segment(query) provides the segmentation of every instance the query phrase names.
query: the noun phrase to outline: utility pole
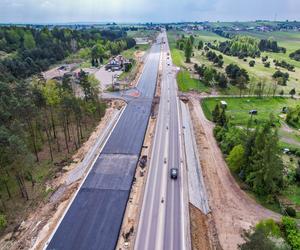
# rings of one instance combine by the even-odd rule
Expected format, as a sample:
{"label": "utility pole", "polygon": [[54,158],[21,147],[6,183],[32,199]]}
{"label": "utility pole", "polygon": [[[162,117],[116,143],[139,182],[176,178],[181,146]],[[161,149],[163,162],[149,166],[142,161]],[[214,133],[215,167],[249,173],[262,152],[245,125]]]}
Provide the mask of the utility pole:
{"label": "utility pole", "polygon": [[114,75],[112,75],[112,91],[114,91]]}

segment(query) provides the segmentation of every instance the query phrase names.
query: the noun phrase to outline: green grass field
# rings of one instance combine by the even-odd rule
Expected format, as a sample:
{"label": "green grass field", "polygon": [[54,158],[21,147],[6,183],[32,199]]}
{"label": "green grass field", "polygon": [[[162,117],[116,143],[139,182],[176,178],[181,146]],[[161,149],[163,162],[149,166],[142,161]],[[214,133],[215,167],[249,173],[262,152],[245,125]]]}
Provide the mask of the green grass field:
{"label": "green grass field", "polygon": [[246,127],[251,117],[249,111],[254,109],[258,111],[258,114],[252,117],[253,121],[260,123],[269,119],[270,114],[273,114],[275,118],[275,122],[279,128],[278,133],[280,140],[280,147],[283,148],[291,148],[289,147],[300,149],[300,133],[295,129],[290,128],[288,131],[282,126],[281,126],[284,121],[282,117],[282,111],[281,113],[283,107],[295,107],[299,102],[299,100],[288,98],[274,97],[276,98],[257,98],[253,97],[249,98],[230,98],[207,98],[203,100],[201,104],[206,117],[210,120],[212,120],[212,111],[217,103],[218,103],[222,100],[226,101],[228,105],[227,110],[227,116],[230,117],[230,121],[233,125],[237,126],[241,126]]}
{"label": "green grass field", "polygon": [[[279,53],[263,52],[261,55],[270,57],[268,61],[272,64],[270,68],[266,68],[262,62],[260,58],[254,59],[256,63],[254,67],[249,67],[249,62],[253,58],[247,58],[246,62],[242,59],[235,57],[225,55],[217,51],[214,51],[218,54],[222,54],[224,59],[224,64],[223,69],[215,68],[219,71],[223,73],[226,66],[231,63],[236,64],[243,68],[247,70],[251,79],[250,82],[252,83],[256,83],[262,80],[265,81],[268,86],[274,81],[272,77],[273,73],[277,70],[273,62],[274,59],[279,60],[284,60],[291,64],[295,65],[295,72],[290,72],[283,68],[277,68],[284,72],[288,72],[290,76],[287,86],[279,86],[277,90],[278,94],[282,89],[287,94],[292,88],[296,88],[297,94],[300,90],[300,62],[298,62],[289,58],[289,54],[299,48],[300,38],[300,33],[292,32],[241,32],[240,34],[252,36],[256,37],[260,39],[265,38],[271,38],[278,41],[279,46],[285,47],[288,51],[285,53]],[[228,40],[211,32],[205,31],[198,31],[194,33],[196,40],[195,45],[197,45],[199,40],[206,42],[221,41]],[[202,55],[203,50],[194,49],[194,55],[193,62],[200,64],[213,65],[211,61],[210,63],[205,56],[206,55]],[[227,91],[222,94],[232,93],[231,91]]]}
{"label": "green grass field", "polygon": [[292,185],[288,187],[287,190],[284,191],[284,196],[286,197],[295,204],[299,206],[300,206],[300,186],[294,185]]}
{"label": "green grass field", "polygon": [[243,126],[247,125],[248,121],[250,118],[249,111],[254,109],[258,111],[257,115],[252,118],[260,121],[264,121],[268,119],[271,113],[273,113],[275,117],[279,119],[279,115],[280,115],[283,107],[293,107],[297,105],[300,101],[294,99],[277,97],[275,98],[257,98],[253,97],[249,98],[231,98],[207,98],[202,101],[202,107],[207,118],[210,120],[212,119],[211,113],[217,104],[222,100],[226,101],[228,105],[227,108],[227,115],[231,118],[230,120],[234,125]]}
{"label": "green grass field", "polygon": [[[290,76],[287,86],[278,86],[277,93],[278,94],[283,90],[286,95],[293,88],[295,88],[298,94],[300,90],[300,62],[298,62],[289,58],[289,54],[299,48],[300,38],[300,34],[295,32],[252,32],[242,32],[241,34],[257,37],[258,39],[267,38],[272,38],[278,42],[279,46],[283,46],[287,49],[287,53],[278,53],[262,52],[263,57],[268,55],[271,66],[270,68],[266,68],[260,58],[254,59],[256,63],[254,67],[249,67],[249,61],[253,59],[249,58],[245,61],[236,57],[224,55],[221,52],[215,51],[218,55],[221,53],[224,59],[224,64],[223,68],[219,68],[215,67],[216,70],[220,72],[225,72],[225,67],[231,63],[236,64],[245,69],[246,69],[250,77],[250,83],[248,87],[261,81],[266,83],[265,89],[267,92],[275,80],[271,77],[277,69],[279,69],[284,72],[288,72]],[[176,40],[183,35],[190,36],[182,31],[168,31],[168,37],[174,64],[185,69],[192,68],[192,64],[185,63],[184,52],[180,50],[176,49]],[[212,32],[206,31],[195,31],[193,33],[195,37],[195,45],[196,47],[200,39],[205,42],[224,41],[228,39],[226,39]],[[192,59],[192,63],[209,65],[214,67],[212,62],[208,61],[205,55],[202,55],[203,50],[198,50],[195,46],[194,51],[194,55]],[[282,68],[276,68],[273,62],[274,59],[279,60],[284,60],[295,66],[295,72],[290,72]],[[227,89],[219,89],[219,92],[223,94],[238,94],[238,90],[236,87],[232,86]]]}
{"label": "green grass field", "polygon": [[180,71],[177,76],[177,79],[179,90],[183,92],[191,91],[208,92],[209,92],[210,88],[204,85],[200,80],[194,79],[190,77],[190,73],[187,71]]}

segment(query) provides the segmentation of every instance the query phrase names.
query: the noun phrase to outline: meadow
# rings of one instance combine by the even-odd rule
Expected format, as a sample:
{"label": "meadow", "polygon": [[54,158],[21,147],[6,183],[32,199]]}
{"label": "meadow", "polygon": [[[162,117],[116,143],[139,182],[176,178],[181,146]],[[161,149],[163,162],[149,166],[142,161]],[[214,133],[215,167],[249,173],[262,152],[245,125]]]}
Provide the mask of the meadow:
{"label": "meadow", "polygon": [[[272,76],[277,69],[281,70],[283,72],[288,72],[290,76],[287,86],[278,86],[277,90],[277,94],[282,91],[287,95],[292,88],[295,88],[297,93],[300,91],[300,63],[288,57],[290,53],[300,48],[299,46],[300,42],[300,33],[294,32],[262,32],[251,31],[247,32],[241,32],[237,34],[251,36],[260,39],[273,39],[277,41],[279,46],[287,48],[287,53],[281,53],[263,52],[261,56],[268,56],[270,64],[270,68],[265,67],[261,59],[262,58],[247,58],[246,60],[231,56],[225,55],[219,51],[213,50],[217,55],[222,54],[224,62],[223,68],[219,68],[215,67],[216,70],[220,72],[224,72],[226,66],[232,63],[236,64],[240,67],[245,69],[249,73],[250,79],[250,84],[256,84],[259,82],[263,82],[267,85],[266,89],[273,84],[274,80]],[[195,38],[195,42],[194,43],[195,47],[193,52],[192,63],[209,65],[213,67],[213,63],[208,60],[202,50],[198,50],[196,47],[200,39],[205,43],[217,41],[224,41],[228,39],[209,31],[194,31],[193,34]],[[174,64],[185,69],[192,68],[192,64],[185,63],[184,58],[184,52],[176,48],[176,39],[180,38],[183,35],[191,35],[180,31],[170,31],[168,34],[171,50],[174,62]],[[275,66],[273,60],[283,60],[295,66],[295,72],[290,72],[283,68]],[[223,94],[237,94],[238,90],[234,87],[224,90],[218,90]],[[255,66],[250,68],[249,64],[250,59],[255,61]]]}

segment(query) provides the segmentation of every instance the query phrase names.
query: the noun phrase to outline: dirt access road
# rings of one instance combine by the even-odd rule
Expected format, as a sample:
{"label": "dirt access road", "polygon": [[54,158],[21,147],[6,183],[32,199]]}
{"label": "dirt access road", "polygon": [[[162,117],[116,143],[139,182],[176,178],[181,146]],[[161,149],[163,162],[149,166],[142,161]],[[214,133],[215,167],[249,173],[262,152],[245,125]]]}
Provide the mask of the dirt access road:
{"label": "dirt access road", "polygon": [[211,235],[214,235],[214,242],[218,242],[213,248],[219,248],[218,243],[220,243],[221,248],[225,250],[230,250],[237,249],[237,244],[243,242],[241,235],[243,229],[247,229],[251,226],[255,225],[259,220],[266,218],[272,218],[276,220],[280,220],[280,215],[266,209],[258,204],[243,191],[240,188],[231,174],[215,139],[213,133],[214,124],[207,120],[203,112],[198,99],[190,98],[190,107],[197,144],[199,152],[203,175],[208,193],[210,207],[212,211],[212,220],[209,219]]}

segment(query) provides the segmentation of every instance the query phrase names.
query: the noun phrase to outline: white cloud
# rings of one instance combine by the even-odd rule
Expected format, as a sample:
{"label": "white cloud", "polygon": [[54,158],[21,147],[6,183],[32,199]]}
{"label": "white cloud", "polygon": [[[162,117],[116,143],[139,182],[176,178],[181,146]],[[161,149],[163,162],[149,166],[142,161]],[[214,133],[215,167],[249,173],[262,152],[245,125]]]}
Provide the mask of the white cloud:
{"label": "white cloud", "polygon": [[300,0],[251,0],[253,1],[245,0],[75,0],[0,0],[0,22],[58,22],[81,21],[115,21],[120,22],[153,21],[212,20],[240,20],[273,19],[277,13],[278,19],[300,19]]}

